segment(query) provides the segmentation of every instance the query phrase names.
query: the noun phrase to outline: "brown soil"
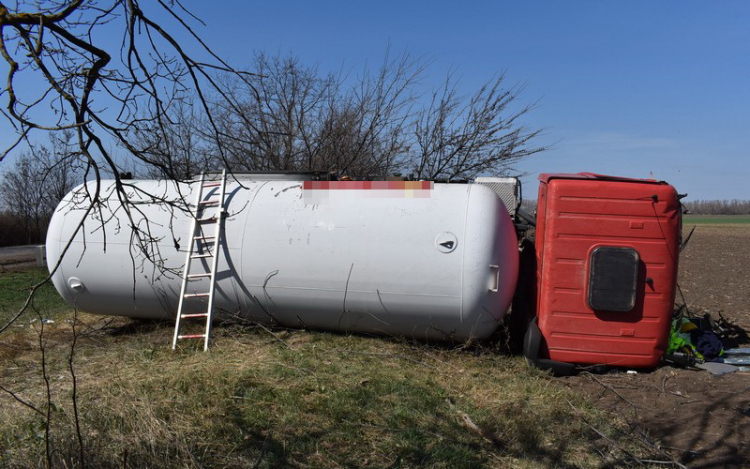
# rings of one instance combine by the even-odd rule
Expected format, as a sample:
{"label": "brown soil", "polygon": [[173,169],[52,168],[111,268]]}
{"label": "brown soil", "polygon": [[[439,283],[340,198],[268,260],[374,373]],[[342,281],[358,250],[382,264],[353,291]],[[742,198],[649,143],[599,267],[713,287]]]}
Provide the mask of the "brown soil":
{"label": "brown soil", "polygon": [[[691,468],[750,468],[750,373],[744,371],[717,377],[706,372],[664,366],[650,372],[638,371],[637,375],[623,372],[600,375],[585,374],[560,380],[567,386],[585,393],[597,407],[617,413],[629,423],[635,432],[643,432],[644,437],[658,445],[684,466]],[[745,331],[750,331],[750,225],[699,225],[680,257],[679,284],[690,312],[699,316],[709,311],[714,318],[722,317],[735,325],[729,338],[724,343],[725,347],[750,347],[750,339]],[[686,226],[685,236],[692,227]],[[677,303],[682,301],[678,292]]]}

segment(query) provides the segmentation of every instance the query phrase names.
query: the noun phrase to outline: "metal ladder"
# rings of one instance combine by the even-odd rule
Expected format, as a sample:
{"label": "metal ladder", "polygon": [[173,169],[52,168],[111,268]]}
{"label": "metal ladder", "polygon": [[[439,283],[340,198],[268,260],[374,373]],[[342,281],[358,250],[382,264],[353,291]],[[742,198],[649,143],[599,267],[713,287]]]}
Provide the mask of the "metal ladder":
{"label": "metal ladder", "polygon": [[[172,349],[176,349],[178,341],[184,339],[204,339],[204,351],[208,350],[212,319],[213,307],[220,242],[225,215],[224,204],[226,185],[226,171],[222,171],[220,180],[207,180],[205,174],[201,174],[195,203],[193,207],[191,224],[189,248],[188,248],[183,272],[178,309],[176,318]],[[205,331],[201,334],[179,334],[185,319],[205,319]],[[186,312],[186,300],[196,299],[207,298],[207,307],[205,312]],[[209,279],[208,291],[195,291],[189,292],[189,283],[205,278]],[[219,187],[217,194],[213,194],[203,201],[204,189]],[[199,272],[194,272],[192,260],[196,260],[203,270]],[[211,208],[215,208],[215,213],[212,217],[205,215]],[[214,230],[213,235],[207,235],[212,227]]]}

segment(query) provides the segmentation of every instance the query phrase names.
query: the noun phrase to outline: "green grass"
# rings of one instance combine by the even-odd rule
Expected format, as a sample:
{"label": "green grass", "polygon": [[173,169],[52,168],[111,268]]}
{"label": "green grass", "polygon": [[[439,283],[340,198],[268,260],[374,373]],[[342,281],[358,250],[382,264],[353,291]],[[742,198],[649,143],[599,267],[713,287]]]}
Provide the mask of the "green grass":
{"label": "green grass", "polygon": [[[574,468],[619,467],[630,462],[618,446],[649,460],[653,450],[628,437],[627,427],[618,417],[590,406],[584,397],[565,386],[565,382],[528,368],[522,357],[508,355],[488,344],[465,348],[412,342],[396,338],[376,338],[321,332],[233,326],[217,326],[209,353],[169,349],[172,327],[167,323],[136,322],[82,314],[78,318],[74,363],[85,465],[98,468],[178,467],[337,468],[379,467],[398,468],[551,467]],[[81,467],[72,402],[72,381],[69,364],[73,314],[60,310],[61,301],[44,297],[36,305],[42,315],[56,314],[59,320],[45,326],[41,342],[39,321],[31,322],[32,313],[18,321],[24,327],[12,328],[0,336],[0,384],[43,412],[48,408],[40,362],[39,343],[46,343],[45,364],[50,383],[50,444],[53,467]],[[0,391],[0,467],[45,467],[45,419]],[[7,310],[14,311],[25,297],[15,291],[40,278],[42,272],[26,272],[2,277]],[[609,436],[607,441],[591,429],[592,425]]]}
{"label": "green grass", "polygon": [[683,224],[687,225],[692,224],[750,224],[750,215],[686,215],[683,220]]}
{"label": "green grass", "polygon": [[[32,286],[44,280],[48,274],[47,270],[43,268],[36,268],[17,272],[10,272],[0,273],[0,328],[8,320],[16,314],[28,297]],[[44,312],[46,319],[57,317],[61,314],[69,312],[70,308],[59,295],[51,283],[47,283],[40,288],[35,295],[31,307],[31,311]]]}

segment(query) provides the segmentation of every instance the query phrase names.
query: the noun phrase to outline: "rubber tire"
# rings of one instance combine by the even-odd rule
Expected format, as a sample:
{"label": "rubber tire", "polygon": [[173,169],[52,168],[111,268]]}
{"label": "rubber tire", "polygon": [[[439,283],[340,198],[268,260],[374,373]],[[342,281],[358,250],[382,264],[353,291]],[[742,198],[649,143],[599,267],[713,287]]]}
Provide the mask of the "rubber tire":
{"label": "rubber tire", "polygon": [[534,366],[542,370],[551,370],[554,376],[570,376],[576,374],[578,370],[575,364],[547,359],[538,357],[539,351],[541,345],[542,335],[541,331],[537,323],[537,317],[535,317],[529,324],[524,339],[524,355],[530,366]]}

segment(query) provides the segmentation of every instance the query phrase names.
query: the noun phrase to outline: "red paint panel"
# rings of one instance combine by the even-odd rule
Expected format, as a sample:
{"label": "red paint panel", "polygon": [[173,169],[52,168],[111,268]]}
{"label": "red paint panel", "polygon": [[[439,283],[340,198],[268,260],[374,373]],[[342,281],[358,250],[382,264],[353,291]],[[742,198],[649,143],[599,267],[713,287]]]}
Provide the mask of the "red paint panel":
{"label": "red paint panel", "polygon": [[[538,323],[544,338],[543,354],[556,361],[586,364],[604,364],[631,367],[652,367],[658,364],[667,344],[669,325],[674,302],[681,226],[681,214],[676,192],[672,186],[660,181],[627,179],[585,174],[581,175],[542,175],[538,199],[537,234],[536,238],[538,295],[537,304]],[[633,248],[639,255],[635,308],[626,312],[592,310],[587,300],[591,252],[602,246]]]}

